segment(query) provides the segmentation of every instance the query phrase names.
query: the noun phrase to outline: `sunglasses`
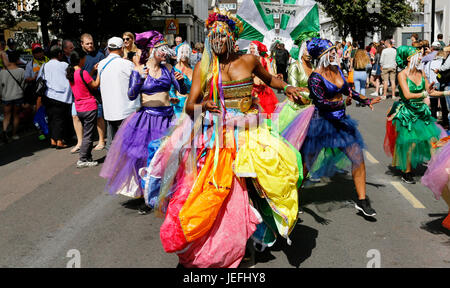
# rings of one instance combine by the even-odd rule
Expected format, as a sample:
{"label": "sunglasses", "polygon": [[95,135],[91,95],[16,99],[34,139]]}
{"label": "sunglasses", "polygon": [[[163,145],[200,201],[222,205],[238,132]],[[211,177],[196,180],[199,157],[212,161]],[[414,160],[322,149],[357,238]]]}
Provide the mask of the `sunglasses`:
{"label": "sunglasses", "polygon": [[132,39],[130,38],[123,38],[124,41],[128,41]]}

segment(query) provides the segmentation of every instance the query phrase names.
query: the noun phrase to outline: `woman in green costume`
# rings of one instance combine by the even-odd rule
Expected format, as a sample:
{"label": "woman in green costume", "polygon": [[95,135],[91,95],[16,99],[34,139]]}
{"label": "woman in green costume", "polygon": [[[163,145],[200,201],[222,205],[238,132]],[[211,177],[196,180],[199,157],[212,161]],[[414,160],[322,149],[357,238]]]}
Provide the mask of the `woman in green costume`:
{"label": "woman in green costume", "polygon": [[444,96],[443,92],[434,91],[433,83],[429,83],[420,65],[422,56],[420,50],[410,46],[400,46],[397,50],[397,64],[402,70],[398,75],[400,101],[394,103],[388,115],[384,145],[385,152],[393,158],[392,163],[393,167],[402,171],[402,180],[407,183],[414,184],[414,176],[412,172],[417,166],[430,160],[431,156],[432,143],[438,141],[443,131],[436,123],[436,119],[431,116],[431,112],[428,106],[422,101],[428,96]]}
{"label": "woman in green costume", "polygon": [[312,59],[308,53],[305,41],[314,36],[305,34],[300,36],[294,43],[300,47],[298,55],[291,55],[297,60],[288,67],[288,84],[295,87],[303,88],[301,94],[301,100],[294,102],[289,99],[279,104],[275,112],[274,120],[276,120],[279,133],[298,150],[300,150],[306,136],[307,128],[314,112],[314,108],[309,97],[308,83],[308,79],[314,68],[312,63]]}

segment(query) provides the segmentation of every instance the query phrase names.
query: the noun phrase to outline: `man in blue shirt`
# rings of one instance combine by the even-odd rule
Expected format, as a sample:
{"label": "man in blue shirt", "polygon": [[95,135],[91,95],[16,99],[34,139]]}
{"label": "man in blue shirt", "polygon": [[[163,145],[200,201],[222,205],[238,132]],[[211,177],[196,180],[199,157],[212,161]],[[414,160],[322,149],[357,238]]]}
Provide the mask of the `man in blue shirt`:
{"label": "man in blue shirt", "polygon": [[[96,79],[97,75],[93,75],[92,72],[95,65],[105,58],[105,56],[100,50],[96,50],[94,45],[94,41],[92,35],[85,33],[80,37],[81,43],[81,47],[87,54],[85,62],[83,69],[89,72],[94,79]],[[103,108],[101,103],[98,103],[98,107],[97,128],[99,136],[99,140],[97,145],[93,150],[103,150],[105,147],[105,122],[103,116]],[[101,99],[101,97],[98,98]]]}

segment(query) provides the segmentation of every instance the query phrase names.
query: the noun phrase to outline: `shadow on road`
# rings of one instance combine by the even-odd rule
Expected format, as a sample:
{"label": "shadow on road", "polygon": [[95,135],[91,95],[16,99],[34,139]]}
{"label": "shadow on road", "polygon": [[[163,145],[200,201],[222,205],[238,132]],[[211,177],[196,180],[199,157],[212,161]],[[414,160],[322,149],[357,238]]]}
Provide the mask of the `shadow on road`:
{"label": "shadow on road", "polygon": [[[440,217],[440,218],[432,220],[432,221],[422,223],[422,225],[420,228],[430,233],[435,234],[443,234],[449,236],[450,236],[450,231],[442,226],[442,222],[448,214],[429,214],[427,215],[434,218],[436,217]],[[449,243],[450,245],[450,241],[449,239]]]}
{"label": "shadow on road", "polygon": [[279,237],[273,247],[265,249],[263,252],[257,252],[255,256],[255,263],[266,263],[276,258],[271,253],[271,251],[282,251],[286,256],[290,265],[299,268],[302,263],[312,255],[312,251],[316,246],[316,240],[318,236],[318,230],[312,228],[301,224],[297,224],[295,228],[292,232],[289,237],[292,241],[292,245],[288,245],[287,242],[284,238]]}
{"label": "shadow on road", "polygon": [[137,199],[133,199],[125,201],[120,204],[125,208],[133,210],[139,210],[140,207],[145,204],[145,202],[144,198],[141,198]]}
{"label": "shadow on road", "polygon": [[[302,210],[315,218],[315,221],[323,225],[326,225],[332,220],[324,218],[305,206],[314,205],[319,213],[325,213],[345,208],[354,208],[354,204],[357,199],[357,196],[353,180],[351,177],[341,174],[319,183],[314,184],[310,187],[301,189],[299,197],[300,199],[299,203]],[[369,222],[376,222],[376,218],[365,216],[362,212],[355,213]],[[372,183],[367,182],[366,184],[374,187],[378,189],[386,186],[384,184]],[[365,196],[370,200],[370,195]]]}
{"label": "shadow on road", "polygon": [[[398,177],[401,177],[402,175],[402,171],[390,165],[387,168],[389,169],[384,173],[387,175]],[[423,165],[420,165],[411,171],[415,176],[420,177],[424,175],[427,169],[427,167]]]}
{"label": "shadow on road", "polygon": [[49,140],[39,140],[36,133],[32,133],[22,137],[18,140],[5,144],[0,145],[0,166],[6,165],[10,163],[18,160],[24,157],[28,157],[34,155],[34,153],[48,148],[50,147]]}

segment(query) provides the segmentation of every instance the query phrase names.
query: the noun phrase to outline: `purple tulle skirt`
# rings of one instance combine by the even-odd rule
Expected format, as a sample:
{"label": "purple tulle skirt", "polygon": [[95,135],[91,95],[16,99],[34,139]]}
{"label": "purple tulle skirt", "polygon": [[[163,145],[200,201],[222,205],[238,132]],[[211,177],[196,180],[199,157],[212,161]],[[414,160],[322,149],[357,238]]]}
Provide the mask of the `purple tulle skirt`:
{"label": "purple tulle skirt", "polygon": [[446,145],[439,150],[432,158],[428,164],[427,170],[421,180],[422,184],[429,188],[435,195],[436,199],[440,199],[440,198],[445,187],[449,183],[450,157],[450,140]]}
{"label": "purple tulle skirt", "polygon": [[345,114],[345,110],[339,111],[323,115],[316,109],[310,123],[306,138],[301,149],[301,152],[307,168],[310,174],[313,178],[330,177],[343,170],[354,169],[360,166],[364,161],[363,151],[365,144],[361,135],[357,128],[358,123],[349,116]]}
{"label": "purple tulle skirt", "polygon": [[174,113],[172,106],[164,106],[162,107],[143,107],[137,112],[129,116],[120,127],[112,143],[101,171],[100,176],[107,179],[106,190],[111,194],[120,194],[135,198],[143,197],[143,192],[140,184],[141,178],[138,173],[139,169],[146,166],[148,155],[148,146],[151,141],[158,139],[164,136],[171,125]]}

